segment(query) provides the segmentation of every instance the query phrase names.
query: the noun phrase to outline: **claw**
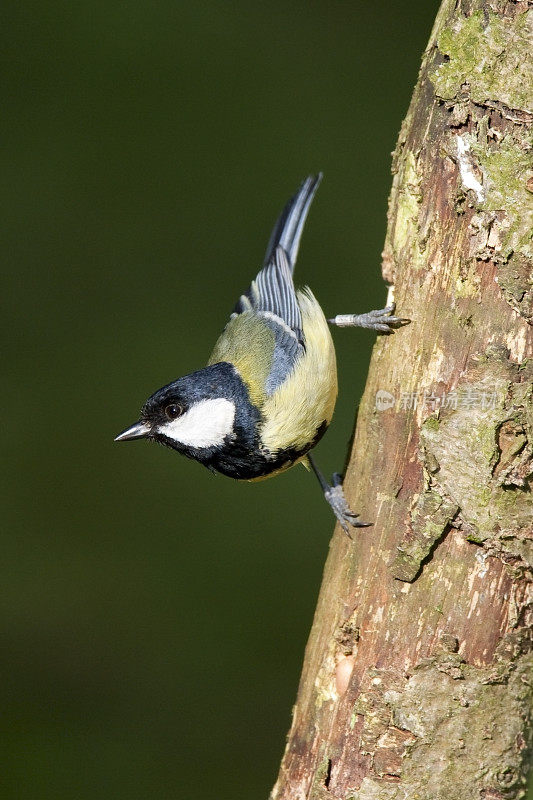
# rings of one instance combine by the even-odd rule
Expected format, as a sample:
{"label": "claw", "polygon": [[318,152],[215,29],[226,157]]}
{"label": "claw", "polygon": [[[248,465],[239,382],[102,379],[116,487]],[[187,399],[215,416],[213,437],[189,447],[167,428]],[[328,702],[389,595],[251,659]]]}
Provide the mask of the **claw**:
{"label": "claw", "polygon": [[330,505],[336,517],[347,536],[351,539],[350,531],[348,526],[357,527],[366,527],[372,524],[363,522],[358,520],[359,515],[352,511],[349,506],[344,495],[342,484],[342,476],[337,472],[332,475],[332,486],[328,483],[315,462],[311,453],[307,453],[308,462],[315,474],[320,484],[325,498]]}
{"label": "claw", "polygon": [[398,317],[393,315],[396,307],[394,303],[381,309],[376,309],[366,313],[358,315],[338,315],[334,318],[328,320],[329,323],[342,327],[353,327],[357,326],[377,331],[378,333],[389,334],[394,333],[393,328],[398,328],[410,323],[410,319]]}
{"label": "claw", "polygon": [[398,327],[411,323],[410,319],[393,316],[396,306],[395,302],[381,309],[377,309],[360,316],[365,317],[365,316],[375,318],[376,321],[375,330],[391,333],[395,332],[389,329],[392,327]]}
{"label": "claw", "polygon": [[357,527],[369,527],[372,523],[364,523],[357,518],[360,516],[351,510],[346,500],[341,483],[341,477],[338,472],[333,475],[333,486],[325,492],[325,497],[332,509],[336,517],[348,538],[352,539],[348,526]]}

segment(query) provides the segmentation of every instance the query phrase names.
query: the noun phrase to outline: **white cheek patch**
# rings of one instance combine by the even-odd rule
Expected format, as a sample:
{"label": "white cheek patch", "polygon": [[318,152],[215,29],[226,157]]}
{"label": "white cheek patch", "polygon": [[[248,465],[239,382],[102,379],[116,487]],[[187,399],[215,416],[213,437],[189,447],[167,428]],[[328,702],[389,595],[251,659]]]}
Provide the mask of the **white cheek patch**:
{"label": "white cheek patch", "polygon": [[221,445],[226,437],[232,433],[235,416],[235,406],[233,402],[223,398],[201,400],[196,403],[182,416],[166,424],[159,427],[159,432],[171,439],[184,445],[196,448],[207,448],[213,446]]}

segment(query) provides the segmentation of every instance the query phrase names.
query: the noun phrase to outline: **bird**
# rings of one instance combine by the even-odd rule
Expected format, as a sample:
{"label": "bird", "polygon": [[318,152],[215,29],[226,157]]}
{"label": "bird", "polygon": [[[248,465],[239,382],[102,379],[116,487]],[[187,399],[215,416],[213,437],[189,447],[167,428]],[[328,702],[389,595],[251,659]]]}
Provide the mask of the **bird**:
{"label": "bird", "polygon": [[115,437],[116,442],[144,439],[155,441],[201,463],[210,470],[243,481],[255,481],[274,476],[300,462],[315,473],[325,498],[345,533],[351,538],[350,529],[367,526],[350,508],[343,491],[341,474],[335,473],[330,484],[320,470],[311,452],[325,433],[332,419],[337,395],[337,372],[335,350],[328,324],[341,327],[363,327],[386,335],[410,321],[394,315],[394,304],[362,314],[340,314],[328,320],[310,288],[295,289],[293,278],[303,227],[323,174],[319,173],[307,177],[284,207],[271,233],[262,267],[245,293],[241,295],[205,367],[175,380],[153,393],[144,404],[139,420]]}

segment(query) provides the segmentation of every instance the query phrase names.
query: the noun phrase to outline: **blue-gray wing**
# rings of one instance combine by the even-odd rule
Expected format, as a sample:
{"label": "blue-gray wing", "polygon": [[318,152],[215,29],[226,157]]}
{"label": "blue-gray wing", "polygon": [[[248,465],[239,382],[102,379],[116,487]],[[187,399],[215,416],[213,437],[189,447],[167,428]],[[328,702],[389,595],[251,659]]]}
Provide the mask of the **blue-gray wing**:
{"label": "blue-gray wing", "polygon": [[288,259],[284,249],[280,245],[276,250],[271,261],[260,271],[255,279],[251,284],[246,294],[241,297],[239,301],[240,309],[236,308],[236,312],[252,309],[259,313],[263,313],[267,318],[274,317],[283,323],[283,328],[288,328],[297,342],[303,343],[301,313],[296,294]]}
{"label": "blue-gray wing", "polygon": [[234,310],[237,314],[252,308],[259,311],[269,312],[281,318],[295,333],[299,341],[303,343],[300,312],[294,289],[292,278],[302,232],[311,203],[322,178],[322,172],[315,176],[310,175],[303,181],[295,195],[287,202],[274,227],[268,245],[262,269],[245,294],[241,296]]}
{"label": "blue-gray wing", "polygon": [[321,173],[316,176],[309,176],[301,185],[298,191],[285,206],[273,229],[267,249],[263,267],[245,294],[242,295],[235,307],[233,314],[237,315],[246,311],[253,311],[263,318],[264,322],[273,332],[275,345],[271,370],[265,388],[267,394],[271,394],[285,379],[292,370],[298,358],[305,351],[305,340],[302,328],[301,312],[295,290],[292,276],[303,228],[311,203],[322,177]]}
{"label": "blue-gray wing", "polygon": [[282,247],[278,247],[271,262],[261,270],[250,286],[246,294],[241,296],[233,315],[248,311],[252,311],[262,318],[263,322],[274,333],[274,350],[271,371],[266,382],[265,391],[268,396],[281,384],[292,370],[296,361],[305,348],[300,309],[295,291],[291,272],[286,254]]}

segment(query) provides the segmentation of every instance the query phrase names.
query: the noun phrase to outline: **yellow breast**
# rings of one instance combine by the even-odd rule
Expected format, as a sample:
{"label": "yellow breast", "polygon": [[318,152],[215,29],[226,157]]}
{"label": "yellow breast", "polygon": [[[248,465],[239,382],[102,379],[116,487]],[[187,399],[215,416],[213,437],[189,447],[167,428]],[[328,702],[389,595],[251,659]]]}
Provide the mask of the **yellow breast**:
{"label": "yellow breast", "polygon": [[329,424],[333,414],[337,393],[337,376],[335,352],[331,335],[321,307],[310,290],[306,289],[296,292],[301,310],[306,348],[289,376],[270,397],[266,398],[262,407],[264,422],[261,428],[261,438],[265,447],[271,452],[287,449],[301,450],[313,440],[319,427],[324,423]]}

